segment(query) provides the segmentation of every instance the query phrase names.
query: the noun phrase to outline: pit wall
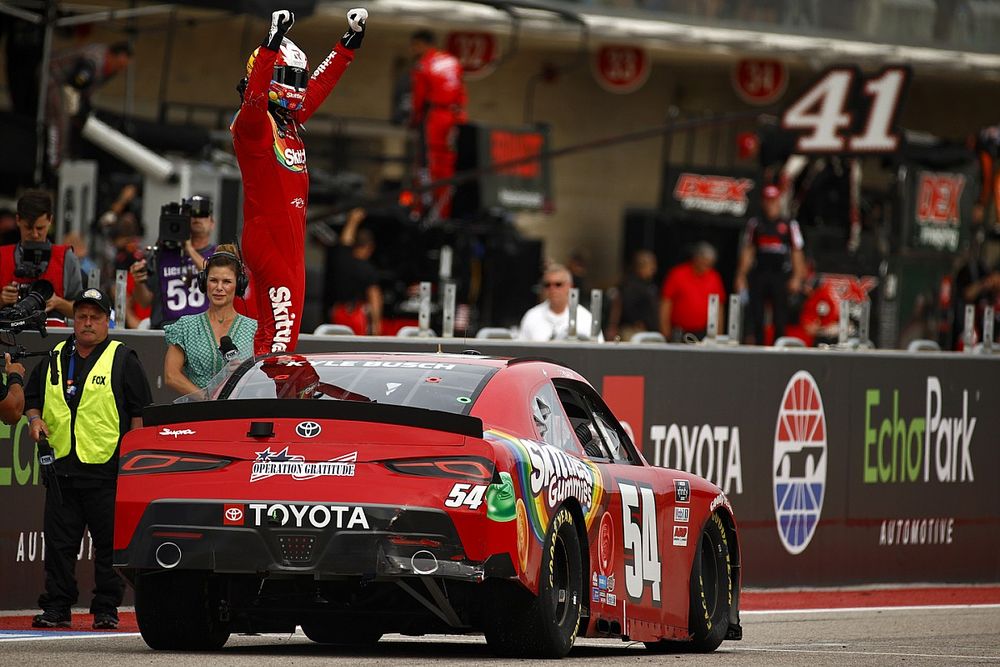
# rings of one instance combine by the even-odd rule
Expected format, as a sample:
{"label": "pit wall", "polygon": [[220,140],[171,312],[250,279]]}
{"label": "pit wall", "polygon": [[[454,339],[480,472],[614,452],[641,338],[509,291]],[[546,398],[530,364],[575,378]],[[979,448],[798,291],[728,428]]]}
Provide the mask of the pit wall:
{"label": "pit wall", "polygon": [[[743,552],[744,586],[786,587],[938,582],[1000,582],[1000,434],[1000,356],[888,352],[782,351],[766,348],[710,348],[698,346],[614,344],[524,344],[505,342],[304,336],[298,351],[433,351],[458,352],[471,348],[498,356],[544,356],[570,366],[589,379],[630,429],[649,463],[683,469],[709,478],[726,492],[736,512]],[[0,609],[32,608],[43,583],[42,488],[33,447],[23,420],[15,427],[0,426],[0,535]],[[174,398],[161,382],[164,342],[159,332],[129,332],[118,337],[137,349],[149,375],[156,403]],[[87,537],[81,550],[80,604],[87,605],[92,584],[91,546]],[[43,349],[55,343],[24,334],[21,342],[31,349]]]}

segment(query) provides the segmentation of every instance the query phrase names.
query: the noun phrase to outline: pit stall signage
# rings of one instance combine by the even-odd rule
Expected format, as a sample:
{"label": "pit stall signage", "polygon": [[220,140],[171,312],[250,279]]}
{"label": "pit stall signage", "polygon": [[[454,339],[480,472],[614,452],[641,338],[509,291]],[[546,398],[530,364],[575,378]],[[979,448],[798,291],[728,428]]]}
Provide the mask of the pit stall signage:
{"label": "pit stall signage", "polygon": [[597,81],[606,91],[618,94],[625,94],[637,91],[644,85],[651,71],[651,62],[648,52],[642,48],[630,45],[608,44],[600,47],[596,52],[592,60],[592,71]]}

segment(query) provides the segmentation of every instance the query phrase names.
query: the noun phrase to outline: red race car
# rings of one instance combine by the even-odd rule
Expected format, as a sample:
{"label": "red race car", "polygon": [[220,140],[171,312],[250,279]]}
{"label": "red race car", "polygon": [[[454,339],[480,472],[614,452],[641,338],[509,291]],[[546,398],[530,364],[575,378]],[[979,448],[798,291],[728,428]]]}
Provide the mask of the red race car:
{"label": "red race car", "polygon": [[116,513],[115,565],[135,588],[137,621],[143,638],[153,649],[218,649],[233,632],[292,632],[298,624],[314,642],[355,646],[376,643],[384,633],[484,633],[490,648],[502,655],[557,658],[568,653],[578,635],[644,642],[652,651],[713,650],[725,639],[739,639],[740,555],[734,513],[725,495],[711,483],[685,472],[649,466],[597,392],[579,374],[552,361],[437,354],[311,354],[262,357],[242,363],[210,400],[149,407],[144,428],[129,433],[122,442]]}

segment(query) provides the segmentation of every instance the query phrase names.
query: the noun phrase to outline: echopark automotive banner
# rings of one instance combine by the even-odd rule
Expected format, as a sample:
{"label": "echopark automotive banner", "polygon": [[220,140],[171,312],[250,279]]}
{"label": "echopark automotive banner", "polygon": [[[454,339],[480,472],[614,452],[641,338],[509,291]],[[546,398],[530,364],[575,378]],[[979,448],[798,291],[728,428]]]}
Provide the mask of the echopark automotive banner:
{"label": "echopark automotive banner", "polygon": [[[631,430],[649,463],[688,470],[712,480],[726,492],[735,510],[742,541],[745,586],[801,586],[904,582],[994,582],[1000,580],[1000,431],[1000,357],[866,352],[777,351],[772,349],[570,344],[527,345],[476,340],[445,343],[444,352],[460,352],[473,346],[486,355],[545,356],[567,364],[588,378]],[[0,432],[0,552],[0,608],[33,608],[43,583],[42,489],[33,446],[22,424]],[[298,351],[437,351],[436,341],[304,337]],[[158,383],[164,350],[162,336],[121,336],[138,351],[149,373],[156,402],[169,402],[174,397]],[[88,604],[92,580],[92,548],[85,538],[78,568],[82,605]],[[26,335],[24,345],[41,350],[41,343]]]}

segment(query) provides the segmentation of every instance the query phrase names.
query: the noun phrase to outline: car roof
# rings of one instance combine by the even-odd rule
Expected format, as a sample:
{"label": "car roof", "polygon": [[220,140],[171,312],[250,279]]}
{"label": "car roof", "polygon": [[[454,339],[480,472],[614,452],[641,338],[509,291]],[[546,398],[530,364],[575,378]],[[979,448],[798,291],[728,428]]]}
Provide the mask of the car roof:
{"label": "car roof", "polygon": [[286,354],[279,353],[271,354],[266,357],[258,357],[257,362],[269,357],[292,356],[299,356],[312,361],[326,361],[338,359],[351,359],[409,361],[427,363],[457,363],[498,368],[529,362],[546,363],[562,366],[560,362],[546,358],[534,357],[513,358],[485,356],[473,351],[461,353],[447,353],[439,352],[425,353],[403,352],[318,352]]}

